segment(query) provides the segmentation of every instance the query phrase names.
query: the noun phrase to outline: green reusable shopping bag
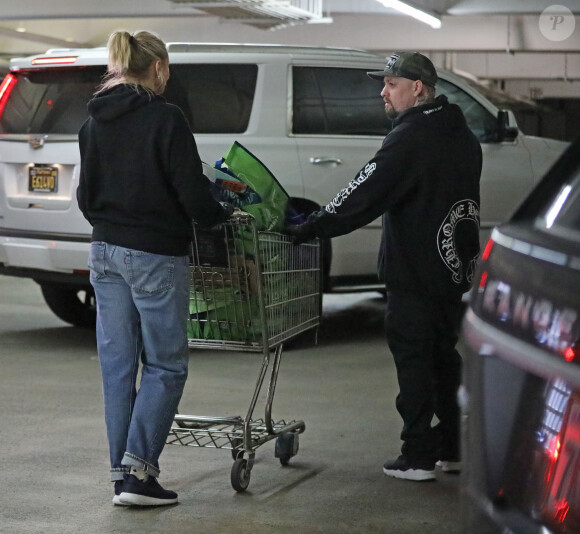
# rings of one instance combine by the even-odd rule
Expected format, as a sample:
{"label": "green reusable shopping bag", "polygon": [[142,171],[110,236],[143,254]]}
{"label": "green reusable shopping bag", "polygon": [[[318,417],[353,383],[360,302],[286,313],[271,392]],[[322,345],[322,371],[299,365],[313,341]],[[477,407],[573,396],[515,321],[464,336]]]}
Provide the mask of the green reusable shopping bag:
{"label": "green reusable shopping bag", "polygon": [[207,292],[191,290],[190,317],[188,324],[188,339],[202,339],[228,341],[256,342],[261,340],[262,329],[260,320],[258,302],[256,296],[242,296],[238,290],[231,287],[226,287],[218,289],[214,288]]}
{"label": "green reusable shopping bag", "polygon": [[260,196],[262,202],[245,205],[242,209],[254,217],[260,230],[279,231],[283,228],[285,214],[289,198],[287,193],[266,166],[248,150],[236,141],[223,157],[223,165]]}

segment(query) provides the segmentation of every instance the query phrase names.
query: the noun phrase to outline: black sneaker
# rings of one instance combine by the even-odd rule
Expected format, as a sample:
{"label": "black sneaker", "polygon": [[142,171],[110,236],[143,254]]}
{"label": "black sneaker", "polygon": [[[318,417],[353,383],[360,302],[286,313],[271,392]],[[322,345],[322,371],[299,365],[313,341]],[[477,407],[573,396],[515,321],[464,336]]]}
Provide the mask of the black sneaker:
{"label": "black sneaker", "polygon": [[122,493],[123,489],[124,480],[118,480],[114,482],[114,492],[115,494],[112,501],[114,505],[126,505],[120,501],[120,494]]}
{"label": "black sneaker", "polygon": [[143,480],[138,479],[135,475],[126,475],[123,487],[118,499],[120,504],[124,505],[147,506],[160,506],[178,503],[178,497],[176,493],[172,491],[163,489],[154,477],[148,476]]}
{"label": "black sneaker", "polygon": [[433,462],[422,460],[410,460],[401,455],[395,460],[387,461],[382,468],[385,475],[397,478],[416,481],[420,481],[435,480],[435,462]]}

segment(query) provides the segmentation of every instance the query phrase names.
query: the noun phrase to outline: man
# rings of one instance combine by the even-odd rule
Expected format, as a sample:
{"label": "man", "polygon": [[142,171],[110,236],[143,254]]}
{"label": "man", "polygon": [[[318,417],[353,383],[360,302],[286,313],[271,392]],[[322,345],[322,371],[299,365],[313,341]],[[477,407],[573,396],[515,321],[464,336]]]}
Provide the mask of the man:
{"label": "man", "polygon": [[[379,275],[385,280],[387,291],[386,332],[389,346],[395,361],[400,391],[396,400],[396,406],[403,420],[401,455],[395,460],[387,461],[382,469],[386,475],[409,480],[434,480],[436,462],[447,472],[459,471],[459,410],[456,397],[461,375],[461,358],[455,348],[462,312],[462,294],[469,289],[479,251],[479,184],[482,162],[481,146],[467,126],[460,108],[448,102],[445,96],[435,97],[436,70],[428,58],[418,53],[396,52],[391,55],[384,70],[367,74],[385,84],[381,92],[387,116],[393,119],[393,129],[385,138],[380,149],[353,180],[323,209],[310,215],[303,225],[287,227],[287,231],[300,241],[315,237],[328,238],[348,233],[367,224],[379,216],[383,216],[383,232],[379,257]],[[433,427],[435,414],[439,422]]]}

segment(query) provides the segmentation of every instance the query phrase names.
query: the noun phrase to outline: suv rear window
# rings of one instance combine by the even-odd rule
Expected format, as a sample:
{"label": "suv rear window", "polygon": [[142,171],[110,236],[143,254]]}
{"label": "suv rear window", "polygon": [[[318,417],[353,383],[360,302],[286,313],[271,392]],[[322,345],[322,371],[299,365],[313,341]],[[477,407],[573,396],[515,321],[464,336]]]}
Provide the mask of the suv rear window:
{"label": "suv rear window", "polygon": [[86,105],[92,96],[105,71],[105,67],[87,67],[70,69],[58,68],[15,72],[16,81],[0,119],[0,134],[29,134],[33,133],[52,134],[76,134],[87,117]]}
{"label": "suv rear window", "polygon": [[[76,134],[88,116],[86,106],[100,83],[105,72],[105,67],[55,68],[15,72],[16,81],[0,119],[0,134]],[[194,133],[241,133],[247,129],[256,85],[257,65],[237,65],[213,64],[186,65],[171,65],[171,75],[165,95],[168,101],[177,105],[184,111]]]}

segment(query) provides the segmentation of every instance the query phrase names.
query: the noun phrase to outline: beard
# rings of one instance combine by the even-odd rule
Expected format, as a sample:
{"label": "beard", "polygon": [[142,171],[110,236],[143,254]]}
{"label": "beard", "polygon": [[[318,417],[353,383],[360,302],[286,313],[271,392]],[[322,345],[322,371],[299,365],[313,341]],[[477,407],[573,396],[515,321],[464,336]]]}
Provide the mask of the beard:
{"label": "beard", "polygon": [[392,120],[396,118],[399,114],[399,112],[395,110],[391,107],[390,109],[384,111],[388,119]]}

